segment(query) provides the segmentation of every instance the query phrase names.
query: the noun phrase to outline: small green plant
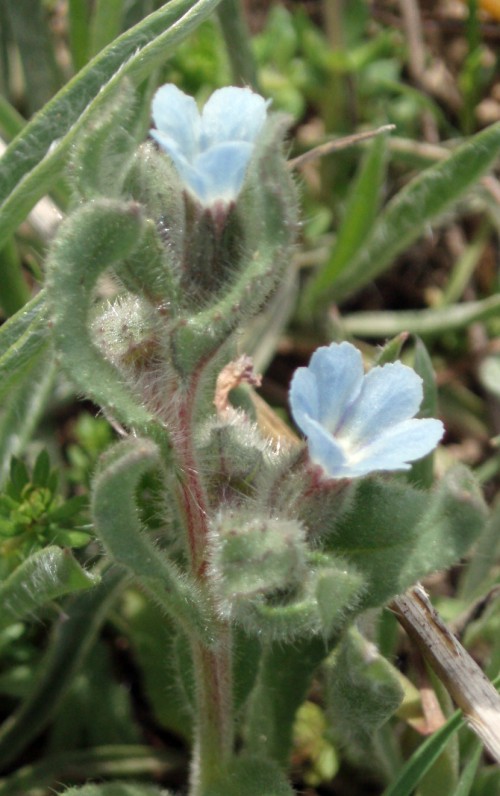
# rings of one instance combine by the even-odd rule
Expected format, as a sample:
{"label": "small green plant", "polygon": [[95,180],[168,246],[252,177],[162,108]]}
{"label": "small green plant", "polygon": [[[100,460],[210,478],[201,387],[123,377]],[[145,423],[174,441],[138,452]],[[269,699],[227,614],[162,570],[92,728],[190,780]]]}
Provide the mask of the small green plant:
{"label": "small green plant", "polygon": [[40,451],[31,474],[25,464],[18,458],[12,458],[9,478],[0,497],[0,577],[5,578],[21,563],[32,554],[51,544],[72,548],[84,547],[89,541],[92,535],[81,526],[86,520],[84,514],[88,501],[86,497],[78,496],[65,500],[58,492],[58,470],[51,469],[47,451]]}

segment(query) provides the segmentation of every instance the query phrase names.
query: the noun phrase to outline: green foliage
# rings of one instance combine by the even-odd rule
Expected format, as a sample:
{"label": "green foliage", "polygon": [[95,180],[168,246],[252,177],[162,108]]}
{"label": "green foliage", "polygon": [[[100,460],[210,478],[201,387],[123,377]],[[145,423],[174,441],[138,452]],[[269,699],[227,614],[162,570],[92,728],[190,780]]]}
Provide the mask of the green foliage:
{"label": "green foliage", "polygon": [[24,308],[13,316],[0,327],[0,397],[4,398],[7,393],[28,371],[34,365],[49,342],[44,291],[40,291]]}
{"label": "green foliage", "polygon": [[[127,174],[127,164],[131,159],[140,140],[134,140],[133,128],[136,123],[136,98],[130,83],[125,80],[119,86],[115,96],[111,96],[107,107],[75,144],[69,168],[71,177],[71,184],[76,196],[76,201],[88,201],[100,196],[119,199],[122,193],[123,183]],[[144,131],[140,130],[141,138]]]}
{"label": "green foliage", "polygon": [[203,790],[202,796],[252,796],[258,792],[262,796],[292,796],[293,792],[279,767],[267,759],[249,756],[237,759],[233,762],[226,773],[214,784]]}
{"label": "green foliage", "polygon": [[369,584],[361,601],[360,608],[382,605],[395,595],[402,592],[426,574],[448,566],[466,552],[483,528],[486,517],[486,509],[476,483],[466,468],[456,467],[448,472],[432,493],[420,491],[402,483],[384,481],[373,478],[360,482],[348,510],[339,520],[327,541],[327,546],[341,554],[363,574]]}
{"label": "green foliage", "polygon": [[[109,648],[102,642],[97,642],[88,653],[85,660],[85,666],[73,680],[70,688],[61,701],[58,711],[50,731],[45,752],[46,756],[63,753],[68,750],[88,747],[97,748],[108,745],[129,745],[138,744],[140,740],[139,730],[134,721],[130,693],[127,687],[113,678],[112,659]],[[99,721],[94,720],[98,713]]]}
{"label": "green foliage", "polygon": [[52,636],[41,667],[33,681],[28,696],[0,729],[0,764],[3,768],[12,761],[48,724],[79,670],[84,664],[86,655],[91,647],[117,596],[124,586],[123,574],[118,571],[108,571],[95,589],[75,595],[65,606],[65,616],[59,618],[52,631]]}
{"label": "green foliage", "polygon": [[136,577],[144,588],[161,607],[180,621],[188,632],[196,632],[206,637],[209,633],[209,614],[203,605],[197,584],[180,570],[178,566],[158,549],[141,526],[134,498],[136,489],[143,473],[160,464],[158,450],[149,440],[138,443],[126,442],[110,450],[101,464],[101,470],[95,479],[92,510],[98,532],[112,558]]}
{"label": "green foliage", "polygon": [[130,590],[124,596],[123,617],[126,622],[127,632],[132,648],[134,661],[140,666],[143,684],[148,701],[156,721],[163,727],[188,740],[192,739],[192,707],[187,701],[185,691],[182,686],[175,626],[172,622],[167,622],[162,611],[139,592]]}
{"label": "green foliage", "polygon": [[32,554],[50,544],[55,544],[62,547],[77,548],[86,545],[91,537],[88,532],[78,529],[84,520],[83,512],[88,500],[83,496],[78,496],[65,500],[57,493],[58,481],[57,470],[51,469],[47,451],[40,451],[31,474],[25,464],[19,459],[13,458],[11,462],[10,476],[0,497],[0,543],[1,571],[3,579],[18,565]]}
{"label": "green foliage", "polygon": [[294,585],[305,576],[305,545],[304,530],[298,521],[246,516],[235,513],[226,513],[216,518],[213,529],[213,547],[211,551],[211,565],[217,595],[222,604],[226,603],[230,614],[231,603],[259,594],[271,594]]}
{"label": "green foliage", "polygon": [[324,665],[327,710],[335,735],[341,743],[358,745],[359,763],[362,755],[376,755],[372,742],[375,732],[390,719],[403,699],[403,692],[396,672],[388,661],[381,656],[374,645],[366,641],[356,629],[350,629],[344,636],[340,645]]}
{"label": "green foliage", "polygon": [[4,7],[4,17],[3,21],[7,27],[7,31],[16,45],[22,61],[23,72],[31,77],[26,83],[28,107],[29,112],[32,113],[44,105],[61,85],[61,76],[50,39],[50,33],[48,24],[48,9],[41,3],[33,3],[28,0],[6,0]]}
{"label": "green foliage", "polygon": [[213,19],[209,19],[198,27],[185,42],[180,43],[172,57],[163,69],[163,75],[165,82],[172,82],[190,94],[196,96],[207,91],[207,87],[217,88],[230,84],[229,66],[227,54],[223,45],[220,28]]}
{"label": "green foliage", "polygon": [[314,299],[341,276],[344,270],[351,268],[351,262],[364,247],[370,235],[376,220],[381,200],[382,184],[385,176],[386,154],[385,137],[379,136],[373,143],[360,164],[359,171],[352,183],[344,212],[344,220],[340,227],[328,261],[316,279],[309,287],[305,300],[304,313],[310,314],[311,309],[307,296],[314,296]]}
{"label": "green foliage", "polygon": [[[119,373],[102,355],[91,341],[88,326],[88,316],[95,284],[101,271],[118,261],[135,248],[144,228],[144,220],[136,203],[126,203],[115,200],[102,200],[86,205],[66,221],[51,254],[48,288],[52,307],[54,339],[63,357],[64,364],[81,390],[89,393],[120,418],[131,418],[138,427],[144,426],[152,420],[151,415],[135,401],[133,395],[123,387]],[[75,343],[79,353],[75,355]],[[94,389],[88,389],[91,384],[95,385]]]}
{"label": "green foliage", "polygon": [[111,783],[99,785],[87,785],[82,787],[72,788],[59,792],[61,796],[168,796],[167,792],[151,786],[137,784]]}
{"label": "green foliage", "polygon": [[458,710],[446,722],[443,726],[424,741],[403,767],[392,783],[383,791],[383,796],[410,796],[421,779],[440,756],[451,738],[464,723]]}
{"label": "green foliage", "polygon": [[[304,701],[313,675],[328,653],[328,647],[322,638],[314,637],[286,643],[282,641],[265,643],[260,661],[257,679],[249,699],[244,728],[244,749],[251,754],[257,754],[279,762],[282,767],[287,766],[292,745],[293,725],[297,710]],[[332,647],[338,639],[333,637],[330,641]]]}
{"label": "green foliage", "polygon": [[340,301],[378,276],[394,261],[395,257],[416,239],[428,223],[435,220],[447,209],[461,198],[491,166],[498,154],[500,143],[500,125],[493,125],[459,146],[448,158],[424,171],[407,184],[390,202],[376,221],[367,239],[359,239],[356,256],[351,255],[342,272],[335,279],[329,268],[322,270],[310,284],[304,300],[307,307],[313,302],[324,306],[333,299]]}
{"label": "green foliage", "polygon": [[108,422],[103,417],[94,417],[83,411],[77,418],[73,431],[75,442],[69,445],[66,452],[70,467],[67,475],[73,483],[88,485],[100,455],[113,442],[113,432]]}
{"label": "green foliage", "polygon": [[52,545],[31,554],[6,577],[0,586],[0,596],[2,600],[3,610],[0,622],[0,628],[29,617],[33,612],[56,598],[95,586],[99,581],[99,577],[84,570],[70,553]]}
{"label": "green foliage", "polygon": [[323,711],[319,706],[307,700],[299,709],[295,719],[293,732],[294,752],[302,757],[307,756],[308,765],[304,773],[304,783],[313,786],[331,781],[338,772],[339,766],[339,757],[334,746],[329,738],[330,732],[329,726]]}

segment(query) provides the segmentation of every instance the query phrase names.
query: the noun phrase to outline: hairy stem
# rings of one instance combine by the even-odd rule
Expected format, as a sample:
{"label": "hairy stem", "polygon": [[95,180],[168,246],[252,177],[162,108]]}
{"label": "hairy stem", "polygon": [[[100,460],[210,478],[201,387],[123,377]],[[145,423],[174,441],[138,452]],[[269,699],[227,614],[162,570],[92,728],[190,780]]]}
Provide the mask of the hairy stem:
{"label": "hairy stem", "polygon": [[194,412],[199,377],[195,376],[191,381],[188,389],[184,389],[178,410],[174,447],[180,472],[179,491],[179,502],[185,521],[192,571],[196,577],[203,577],[206,542],[208,531],[208,500],[200,474],[193,442]]}
{"label": "hairy stem", "polygon": [[[226,623],[216,621],[211,629],[211,645],[207,644],[194,637],[191,641],[195,682],[196,704],[195,712],[196,718],[195,746],[191,772],[190,796],[200,796],[209,784],[217,779],[229,762],[233,751],[234,732],[232,702],[232,656],[231,629]],[[192,572],[210,601],[207,577],[206,554],[209,514],[208,499],[198,465],[193,439],[197,391],[200,387],[200,376],[195,376],[185,391],[178,409],[174,447],[181,476],[179,486],[179,501],[184,517],[190,555]]]}
{"label": "hairy stem", "polygon": [[221,624],[214,630],[218,641],[209,649],[196,640],[192,643],[193,659],[196,682],[196,693],[197,701],[196,710],[197,720],[194,755],[192,762],[190,796],[201,796],[212,782],[217,779],[229,762],[233,751],[234,731],[232,709],[232,664],[231,631],[227,625]]}

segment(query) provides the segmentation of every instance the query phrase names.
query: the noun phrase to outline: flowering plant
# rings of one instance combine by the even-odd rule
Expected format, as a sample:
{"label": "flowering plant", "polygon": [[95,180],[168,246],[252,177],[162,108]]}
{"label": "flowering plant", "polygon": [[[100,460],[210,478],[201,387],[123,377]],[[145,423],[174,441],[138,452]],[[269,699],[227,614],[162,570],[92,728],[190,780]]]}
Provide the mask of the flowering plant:
{"label": "flowering plant", "polygon": [[[298,229],[297,192],[283,150],[287,119],[269,112],[267,100],[247,89],[229,87],[213,93],[200,114],[194,100],[170,84],[160,88],[153,99],[154,141],[140,144],[124,128],[133,107],[132,89],[127,84],[75,144],[69,175],[77,201],[58,231],[48,256],[46,301],[52,345],[75,389],[98,405],[122,439],[103,454],[92,483],[91,518],[109,568],[93,565],[95,550],[85,568],[58,550],[56,574],[43,556],[25,564],[36,588],[20,589],[23,572],[14,571],[4,589],[15,617],[18,603],[30,610],[44,601],[100,583],[100,589],[69,606],[61,650],[82,659],[94,639],[94,616],[103,618],[125,589],[140,606],[136,635],[161,652],[161,666],[145,682],[153,712],[165,700],[154,719],[192,748],[186,792],[191,796],[290,796],[293,791],[286,773],[295,731],[311,681],[320,669],[326,712],[371,748],[371,734],[391,717],[401,700],[400,674],[376,652],[376,671],[366,670],[367,643],[355,624],[368,608],[372,615],[423,576],[460,558],[481,528],[485,512],[473,478],[465,468],[452,469],[429,491],[417,485],[412,462],[434,450],[444,432],[440,420],[414,417],[422,403],[422,378],[399,361],[373,367],[365,376],[358,348],[346,342],[318,348],[308,368],[299,368],[291,381],[290,400],[294,420],[307,437],[310,461],[301,446],[263,429],[252,389],[258,383],[250,358],[237,356],[245,327],[271,303],[288,277]],[[59,656],[51,656],[43,686],[48,701],[64,667]],[[371,694],[361,718],[356,712],[356,689],[338,684],[352,681]],[[84,786],[82,796],[107,796],[107,785]],[[110,275],[115,294],[101,298],[102,275]],[[132,786],[133,796],[157,795],[157,787]],[[135,623],[126,604],[120,627]],[[14,728],[14,744],[33,730]],[[169,681],[156,687],[159,669]],[[51,520],[63,520],[56,506]]]}

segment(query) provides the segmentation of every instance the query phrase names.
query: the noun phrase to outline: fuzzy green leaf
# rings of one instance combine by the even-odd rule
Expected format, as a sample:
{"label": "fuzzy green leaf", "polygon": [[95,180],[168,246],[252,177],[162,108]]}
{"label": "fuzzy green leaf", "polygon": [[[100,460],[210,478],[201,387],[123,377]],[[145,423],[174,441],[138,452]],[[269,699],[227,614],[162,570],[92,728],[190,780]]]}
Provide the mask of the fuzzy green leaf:
{"label": "fuzzy green leaf", "polygon": [[59,791],[59,796],[169,796],[165,790],[160,791],[157,787],[140,784],[117,782],[111,783],[95,785],[87,785],[80,787],[71,788],[63,791]]}
{"label": "fuzzy green leaf", "polygon": [[152,442],[145,440],[131,440],[115,446],[104,456],[101,469],[94,481],[92,511],[96,524],[96,531],[112,558],[137,578],[154,602],[166,610],[175,622],[179,622],[189,634],[197,631],[203,637],[207,638],[209,623],[201,597],[195,583],[180,571],[176,564],[168,558],[146,533],[141,524],[135,499],[135,493],[142,475],[147,471],[161,466],[158,449]]}
{"label": "fuzzy green leaf", "polygon": [[226,775],[217,782],[202,791],[202,796],[293,796],[293,791],[284,777],[282,772],[278,765],[264,757],[252,757],[243,757],[234,761],[229,767]]}
{"label": "fuzzy green leaf", "polygon": [[63,359],[63,364],[80,390],[102,405],[125,424],[144,428],[154,419],[135,399],[112,364],[104,358],[91,339],[88,324],[88,316],[96,281],[103,270],[124,258],[135,248],[144,228],[144,221],[138,204],[101,199],[87,204],[64,222],[49,255],[47,283],[52,312],[54,341]]}
{"label": "fuzzy green leaf", "polygon": [[132,133],[133,121],[136,117],[136,107],[137,99],[129,81],[124,80],[99,117],[81,133],[72,154],[68,177],[80,200],[92,200],[98,196],[119,198],[124,180],[127,174],[127,165],[137,144]]}
{"label": "fuzzy green leaf", "polygon": [[45,294],[42,290],[39,294],[0,327],[0,400],[6,394],[38,360],[49,343],[49,331],[47,321],[47,310],[45,302]]}
{"label": "fuzzy green leaf", "polygon": [[382,605],[395,595],[403,592],[423,576],[447,567],[463,556],[482,530],[486,519],[487,511],[478,487],[470,471],[460,465],[448,472],[435,490],[428,492],[420,491],[402,482],[373,478],[360,482],[349,509],[342,515],[327,542],[328,547],[343,557],[367,577],[369,585],[360,602],[362,608]]}
{"label": "fuzzy green leaf", "polygon": [[334,733],[343,741],[357,741],[366,747],[373,732],[384,724],[396,710],[404,696],[396,670],[377,652],[376,648],[362,637],[357,630],[351,629],[343,638],[338,650],[325,664],[327,704],[327,710]]}
{"label": "fuzzy green leaf", "polygon": [[0,602],[2,606],[2,612],[0,616],[0,629],[26,618],[50,601],[73,592],[91,588],[99,582],[99,578],[91,573],[82,569],[70,552],[51,545],[32,555],[16,568],[12,574],[0,585]]}
{"label": "fuzzy green leaf", "polygon": [[247,712],[243,726],[244,748],[245,752],[264,756],[277,761],[283,766],[287,766],[291,747],[293,722],[297,710],[306,697],[314,673],[319,665],[327,656],[334,643],[330,638],[328,645],[320,636],[310,639],[299,639],[293,643],[279,642],[266,645],[260,660],[256,683],[249,699]]}
{"label": "fuzzy green leaf", "polygon": [[4,400],[0,417],[0,484],[7,476],[11,457],[21,455],[32,436],[46,408],[52,392],[56,370],[52,351],[49,351],[37,361],[35,366],[26,372]]}

